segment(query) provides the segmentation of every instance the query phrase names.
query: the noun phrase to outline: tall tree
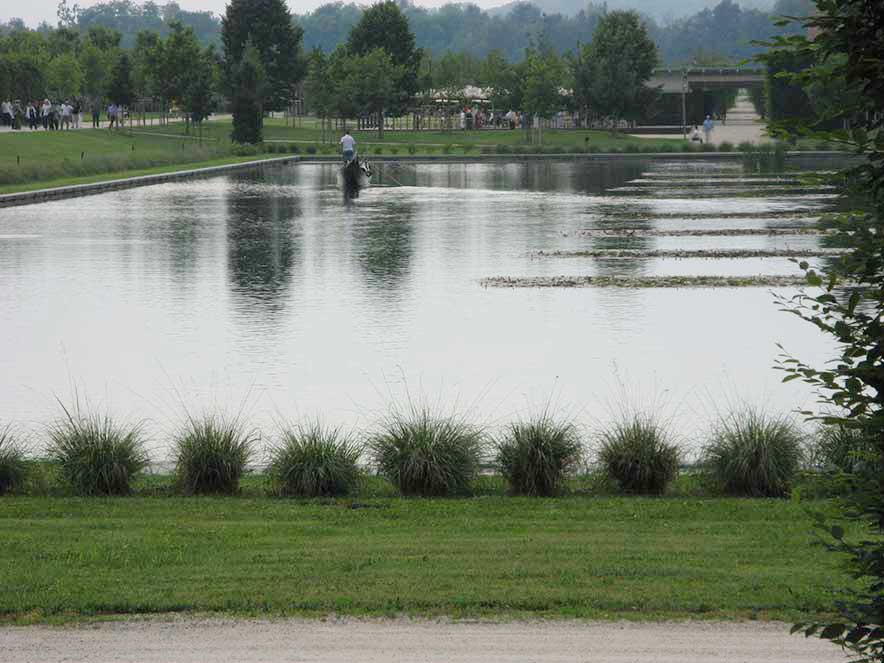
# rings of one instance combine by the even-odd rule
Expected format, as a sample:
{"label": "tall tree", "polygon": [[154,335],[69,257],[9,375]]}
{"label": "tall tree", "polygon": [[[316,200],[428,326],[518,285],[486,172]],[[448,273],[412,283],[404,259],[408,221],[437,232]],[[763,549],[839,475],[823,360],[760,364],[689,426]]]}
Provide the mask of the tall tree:
{"label": "tall tree", "polygon": [[[294,97],[296,85],[301,81],[306,73],[306,62],[302,54],[301,46],[303,30],[294,24],[284,0],[231,0],[222,21],[222,38],[228,83],[232,82],[234,70],[237,70],[249,43],[256,50],[266,77],[262,106],[267,110],[283,110],[289,107]],[[234,86],[230,93],[237,93]]]}
{"label": "tall tree", "polygon": [[[529,48],[525,60],[525,73],[523,87],[523,106],[529,115],[544,118],[548,118],[563,107],[561,91],[565,72],[563,61],[554,51],[548,50],[541,52]],[[542,131],[539,131],[534,140],[542,143]]]}
{"label": "tall tree", "polygon": [[231,99],[233,119],[233,128],[231,136],[234,142],[257,144],[263,140],[263,104],[267,94],[266,89],[268,82],[258,49],[248,41],[242,55],[230,73],[230,82],[238,92]]}
{"label": "tall tree", "polygon": [[383,49],[389,56],[392,63],[401,69],[401,77],[393,83],[399,93],[395,105],[400,113],[418,91],[418,74],[422,55],[415,45],[415,37],[403,12],[394,0],[387,0],[373,5],[364,12],[360,20],[350,32],[347,43],[347,50],[354,56],[365,56],[377,49]]}
{"label": "tall tree", "polygon": [[819,130],[821,120],[787,117],[771,123],[771,131],[784,138],[804,136],[844,141],[864,159],[843,180],[862,204],[860,210],[828,219],[838,243],[851,249],[848,255],[823,267],[822,273],[803,263],[808,286],[816,289],[782,301],[785,309],[817,327],[832,340],[838,357],[819,368],[787,356],[779,366],[789,373],[785,380],[802,379],[817,388],[821,397],[823,423],[852,431],[858,444],[852,451],[858,461],[847,476],[847,491],[840,501],[840,522],[829,522],[821,515],[818,520],[829,549],[846,559],[856,583],[839,597],[831,611],[840,613],[837,619],[819,623],[796,625],[795,629],[839,643],[858,656],[853,661],[884,662],[884,326],[884,110],[884,42],[880,36],[884,20],[884,5],[876,0],[817,0],[816,14],[801,21],[803,34],[775,40],[764,61],[786,58],[807,64],[799,71],[785,76],[786,81],[800,88],[842,89],[841,106],[831,108],[830,119],[843,116],[851,118],[851,130]]}
{"label": "tall tree", "polygon": [[60,55],[50,61],[47,72],[47,83],[51,94],[54,99],[65,99],[70,100],[80,92],[83,76],[79,63],[72,53]]}
{"label": "tall tree", "polygon": [[615,129],[619,120],[638,120],[648,113],[656,97],[656,91],[649,89],[646,84],[651,77],[658,61],[657,50],[638,14],[631,11],[614,11],[603,17],[594,33],[592,42],[582,47],[574,65],[575,94],[582,105],[586,106],[593,115],[610,119]]}
{"label": "tall tree", "polygon": [[351,56],[350,71],[344,87],[354,96],[359,107],[377,118],[378,138],[383,139],[384,119],[385,111],[399,100],[399,91],[395,86],[396,81],[402,80],[404,67],[394,64],[389,54],[383,49],[378,48],[362,56]]}
{"label": "tall tree", "polygon": [[131,62],[127,53],[123,51],[118,58],[113,68],[109,85],[108,92],[110,99],[115,103],[127,107],[131,105],[134,99],[134,89],[132,78]]}

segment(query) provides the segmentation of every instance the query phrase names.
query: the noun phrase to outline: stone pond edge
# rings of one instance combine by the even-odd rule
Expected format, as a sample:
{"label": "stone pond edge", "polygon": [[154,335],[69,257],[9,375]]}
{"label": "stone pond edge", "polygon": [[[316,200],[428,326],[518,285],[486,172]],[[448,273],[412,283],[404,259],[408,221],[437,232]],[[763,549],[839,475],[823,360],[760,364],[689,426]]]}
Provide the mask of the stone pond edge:
{"label": "stone pond edge", "polygon": [[[96,194],[116,190],[146,186],[191,178],[211,176],[226,173],[288,163],[322,163],[337,162],[340,158],[335,155],[294,155],[281,157],[147,175],[123,178],[93,183],[57,187],[5,194],[0,194],[0,207],[23,205]],[[419,156],[415,155],[381,155],[368,159],[373,162],[452,163],[478,163],[543,161],[574,161],[579,160],[596,161],[633,160],[694,160],[727,161],[739,160],[743,155],[739,152],[691,152],[687,153],[602,153],[580,154],[542,154],[446,155]],[[787,153],[789,157],[830,158],[848,158],[854,155],[836,151],[799,151]]]}

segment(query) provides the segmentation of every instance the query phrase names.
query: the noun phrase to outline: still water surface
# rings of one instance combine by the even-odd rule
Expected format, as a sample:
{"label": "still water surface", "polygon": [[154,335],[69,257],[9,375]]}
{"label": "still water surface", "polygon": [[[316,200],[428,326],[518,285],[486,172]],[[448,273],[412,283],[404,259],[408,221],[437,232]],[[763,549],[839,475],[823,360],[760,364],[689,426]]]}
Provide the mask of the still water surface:
{"label": "still water surface", "polygon": [[[491,426],[549,403],[589,425],[602,422],[624,402],[660,408],[691,444],[716,410],[743,400],[784,410],[811,403],[812,395],[796,381],[783,386],[772,367],[779,341],[806,360],[822,362],[831,352],[821,335],[776,308],[769,289],[496,289],[479,286],[483,276],[603,275],[795,274],[796,266],[785,258],[715,259],[532,258],[531,251],[597,249],[814,248],[820,239],[811,235],[666,237],[673,230],[807,227],[835,203],[832,191],[785,177],[745,177],[737,164],[625,161],[609,163],[560,163],[379,165],[378,185],[345,206],[331,165],[301,165],[134,189],[82,198],[0,210],[0,419],[32,431],[39,446],[41,425],[59,411],[54,398],[71,401],[73,392],[118,415],[145,421],[158,456],[165,454],[168,430],[181,420],[185,408],[195,413],[214,407],[243,414],[269,430],[277,419],[320,415],[334,425],[368,427],[393,403],[410,397],[461,410]],[[624,229],[662,231],[664,235],[622,237]]]}

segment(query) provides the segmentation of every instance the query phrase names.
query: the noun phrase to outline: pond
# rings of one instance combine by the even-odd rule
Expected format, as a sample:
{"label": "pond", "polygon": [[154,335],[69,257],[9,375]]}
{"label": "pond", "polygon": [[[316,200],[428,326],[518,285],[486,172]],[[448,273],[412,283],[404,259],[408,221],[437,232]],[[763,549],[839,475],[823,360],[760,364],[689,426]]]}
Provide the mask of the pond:
{"label": "pond", "polygon": [[[820,214],[838,204],[831,189],[801,181],[795,174],[746,176],[737,163],[627,160],[608,162],[540,162],[493,164],[376,164],[376,185],[345,205],[333,165],[292,165],[0,210],[0,420],[33,432],[32,441],[39,448],[41,427],[75,398],[129,419],[144,421],[157,457],[167,452],[168,432],[186,415],[213,409],[241,415],[271,434],[278,421],[317,416],[343,427],[370,428],[395,404],[419,401],[491,426],[547,408],[596,427],[626,407],[651,408],[667,418],[690,446],[702,443],[702,431],[715,413],[745,402],[784,412],[814,402],[810,390],[772,370],[780,342],[806,361],[823,362],[833,349],[817,331],[777,309],[770,287],[690,288],[690,276],[798,275],[797,266],[778,252],[819,249],[821,238],[810,231]],[[487,277],[535,278],[561,275],[630,278],[685,276],[683,287],[500,288],[482,285]],[[630,249],[632,256],[607,257],[607,249]],[[717,258],[701,257],[706,250],[725,251]],[[744,249],[764,257],[739,257]]]}

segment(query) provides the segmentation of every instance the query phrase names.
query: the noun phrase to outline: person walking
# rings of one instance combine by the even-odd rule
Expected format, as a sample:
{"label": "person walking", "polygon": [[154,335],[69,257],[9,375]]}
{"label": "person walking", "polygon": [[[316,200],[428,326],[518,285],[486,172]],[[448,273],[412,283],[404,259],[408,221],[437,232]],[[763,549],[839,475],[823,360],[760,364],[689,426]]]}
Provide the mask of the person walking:
{"label": "person walking", "polygon": [[51,112],[52,107],[48,99],[44,99],[44,100],[40,110],[43,129],[48,131]]}
{"label": "person walking", "polygon": [[92,128],[100,128],[100,113],[101,105],[99,99],[93,99],[91,105],[92,124]]}
{"label": "person walking", "polygon": [[342,149],[342,155],[345,161],[348,162],[352,161],[356,155],[356,141],[347,130],[340,140],[340,142]]}
{"label": "person walking", "polygon": [[4,100],[0,105],[0,119],[2,119],[2,125],[5,126],[7,125],[12,126],[12,106],[9,100]]}
{"label": "person walking", "polygon": [[711,135],[713,131],[714,127],[714,123],[711,116],[707,114],[705,119],[703,123],[703,131],[705,136],[705,140],[706,144],[709,144],[711,140]]}
{"label": "person walking", "polygon": [[32,130],[36,130],[38,126],[38,113],[35,105],[33,102],[29,102],[26,108],[25,112],[29,127]]}
{"label": "person walking", "polygon": [[74,98],[72,105],[72,120],[74,129],[79,129],[80,125],[81,115],[82,111],[82,107],[81,102],[79,98]]}
{"label": "person walking", "polygon": [[61,127],[63,130],[67,130],[71,128],[72,118],[72,107],[69,102],[66,100],[61,103]]}

